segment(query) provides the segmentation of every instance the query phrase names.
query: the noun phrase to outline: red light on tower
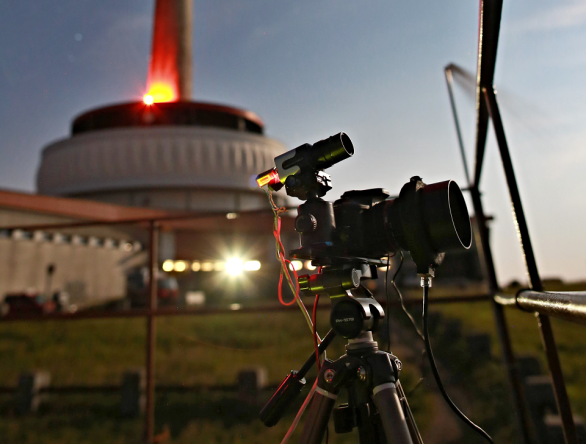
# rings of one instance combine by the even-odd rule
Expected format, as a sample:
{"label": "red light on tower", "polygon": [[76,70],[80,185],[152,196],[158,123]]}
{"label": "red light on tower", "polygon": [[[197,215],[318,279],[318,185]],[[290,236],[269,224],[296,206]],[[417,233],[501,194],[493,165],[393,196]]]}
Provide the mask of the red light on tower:
{"label": "red light on tower", "polygon": [[146,104],[150,105],[153,103],[170,102],[177,101],[178,98],[177,93],[173,85],[165,83],[160,82],[151,84],[147,93],[143,99]]}
{"label": "red light on tower", "polygon": [[147,91],[143,99],[144,103],[148,105],[153,103],[170,102],[181,100],[191,100],[191,56],[192,0],[157,0],[155,8],[155,14],[152,47],[147,84]]}

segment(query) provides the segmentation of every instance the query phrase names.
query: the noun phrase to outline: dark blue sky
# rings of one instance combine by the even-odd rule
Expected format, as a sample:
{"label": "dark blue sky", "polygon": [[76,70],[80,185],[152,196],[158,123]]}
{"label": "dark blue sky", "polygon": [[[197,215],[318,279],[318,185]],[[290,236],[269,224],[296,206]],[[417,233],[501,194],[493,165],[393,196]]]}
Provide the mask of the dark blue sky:
{"label": "dark blue sky", "polygon": [[[443,67],[452,61],[475,73],[477,43],[478,1],[460,0],[438,2],[377,0],[359,2],[354,0],[238,1],[195,1],[194,33],[194,98],[249,108],[264,118],[268,135],[292,147],[345,130],[353,139],[357,155],[330,170],[335,184],[332,199],[348,188],[384,187],[395,193],[415,173],[430,182],[452,178],[465,185],[443,77]],[[586,6],[583,1],[505,1],[496,79],[508,136],[542,274],[577,279],[586,277],[586,234],[582,227],[586,214],[586,149],[586,88],[583,81],[586,64]],[[144,92],[152,26],[153,0],[23,0],[0,2],[0,187],[33,191],[41,147],[56,139],[67,136],[72,117],[92,107],[140,98]],[[491,133],[483,182],[487,209],[496,216],[492,235],[501,279],[522,278],[524,273],[497,153]],[[471,160],[475,103],[462,88],[457,97]]]}

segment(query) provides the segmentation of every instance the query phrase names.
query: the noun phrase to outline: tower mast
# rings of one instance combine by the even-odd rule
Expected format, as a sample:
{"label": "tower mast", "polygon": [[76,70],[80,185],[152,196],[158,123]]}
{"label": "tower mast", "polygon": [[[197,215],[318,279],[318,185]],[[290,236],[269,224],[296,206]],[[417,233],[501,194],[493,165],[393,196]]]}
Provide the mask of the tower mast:
{"label": "tower mast", "polygon": [[157,0],[155,8],[153,38],[147,85],[147,94],[145,98],[150,95],[153,102],[166,102],[183,100],[188,101],[192,99],[192,38],[193,0]]}

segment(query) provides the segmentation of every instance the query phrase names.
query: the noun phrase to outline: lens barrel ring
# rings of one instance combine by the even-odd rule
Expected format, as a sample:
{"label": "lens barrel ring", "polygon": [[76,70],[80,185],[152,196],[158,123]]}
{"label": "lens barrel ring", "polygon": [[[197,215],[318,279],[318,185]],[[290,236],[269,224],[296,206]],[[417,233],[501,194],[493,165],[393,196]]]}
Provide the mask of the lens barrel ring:
{"label": "lens barrel ring", "polygon": [[411,180],[402,187],[398,200],[400,217],[403,229],[403,234],[408,248],[417,267],[417,274],[434,274],[434,267],[440,265],[443,260],[444,253],[436,252],[431,248],[432,244],[426,229],[424,217],[421,208],[421,191],[425,186],[420,177],[414,175]]}

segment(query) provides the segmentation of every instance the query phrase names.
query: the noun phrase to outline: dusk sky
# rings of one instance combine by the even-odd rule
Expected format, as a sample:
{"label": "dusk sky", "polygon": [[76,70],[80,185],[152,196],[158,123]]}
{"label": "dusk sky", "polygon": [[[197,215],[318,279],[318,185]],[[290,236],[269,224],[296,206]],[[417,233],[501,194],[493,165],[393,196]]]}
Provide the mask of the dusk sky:
{"label": "dusk sky", "polygon": [[[452,178],[466,186],[443,74],[444,65],[453,62],[475,74],[477,53],[478,1],[302,0],[279,2],[264,0],[195,0],[194,41],[194,99],[228,104],[253,110],[265,121],[267,135],[285,143],[290,148],[344,131],[353,139],[356,155],[330,169],[335,188],[326,196],[334,201],[344,190],[383,187],[394,194],[415,174],[429,183]],[[586,1],[505,1],[495,79],[509,144],[542,277],[558,276],[569,280],[586,279],[586,145]],[[153,0],[99,0],[0,1],[0,188],[34,192],[41,149],[54,140],[68,136],[71,119],[91,107],[140,99],[145,91],[152,28]],[[486,212],[494,216],[492,240],[500,282],[525,278],[524,265],[515,232],[505,181],[491,128],[482,183]],[[473,93],[460,85],[457,96],[470,166],[472,170],[475,114]]]}

